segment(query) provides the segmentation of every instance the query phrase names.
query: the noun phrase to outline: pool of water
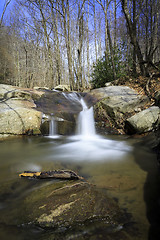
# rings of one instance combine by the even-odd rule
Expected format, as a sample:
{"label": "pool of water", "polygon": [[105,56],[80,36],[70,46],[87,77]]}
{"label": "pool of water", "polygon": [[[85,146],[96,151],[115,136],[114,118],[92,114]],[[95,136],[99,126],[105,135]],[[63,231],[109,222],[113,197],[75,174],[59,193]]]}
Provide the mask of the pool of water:
{"label": "pool of water", "polygon": [[[158,206],[159,190],[159,173],[155,154],[144,144],[142,140],[137,140],[125,137],[113,136],[101,137],[96,135],[91,137],[81,138],[80,136],[70,137],[66,137],[56,136],[55,138],[49,137],[27,137],[0,142],[0,168],[1,172],[0,177],[0,215],[2,218],[0,221],[0,239],[4,240],[33,239],[43,239],[47,240],[52,239],[52,231],[46,235],[42,230],[28,225],[27,229],[20,226],[13,225],[8,222],[3,222],[4,215],[10,212],[12,208],[16,208],[19,203],[19,199],[27,192],[27,194],[35,188],[34,183],[26,184],[23,180],[18,177],[18,174],[26,170],[37,171],[42,171],[58,169],[70,169],[76,172],[87,181],[94,184],[101,189],[107,189],[108,195],[115,199],[121,208],[131,215],[131,220],[134,224],[133,231],[133,239],[141,240],[150,239],[157,239],[158,231],[158,224],[159,210]],[[10,185],[12,185],[10,192],[6,189]],[[70,239],[79,239],[77,238],[67,238]]]}

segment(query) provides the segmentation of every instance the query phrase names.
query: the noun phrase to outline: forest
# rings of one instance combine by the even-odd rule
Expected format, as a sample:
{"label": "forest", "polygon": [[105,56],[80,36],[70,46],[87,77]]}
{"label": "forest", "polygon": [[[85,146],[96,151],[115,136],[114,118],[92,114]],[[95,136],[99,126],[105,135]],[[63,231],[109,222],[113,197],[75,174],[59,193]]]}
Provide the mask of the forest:
{"label": "forest", "polygon": [[[105,82],[115,80],[120,77],[141,75],[150,77],[160,69],[160,0],[5,0],[4,6],[0,16],[0,83],[24,87],[32,88],[36,86],[41,87],[47,87],[51,89],[58,85],[63,84],[69,85],[72,90],[82,90],[94,87],[103,86]],[[8,12],[7,10],[12,2],[12,7]]]}

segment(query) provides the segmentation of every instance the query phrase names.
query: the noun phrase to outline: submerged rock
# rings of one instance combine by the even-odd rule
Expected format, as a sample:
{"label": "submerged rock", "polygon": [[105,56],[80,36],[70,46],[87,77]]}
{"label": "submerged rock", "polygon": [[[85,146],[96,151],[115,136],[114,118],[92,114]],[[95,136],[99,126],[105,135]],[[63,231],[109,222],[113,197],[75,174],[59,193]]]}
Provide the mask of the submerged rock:
{"label": "submerged rock", "polygon": [[77,224],[83,224],[87,221],[91,221],[98,220],[107,226],[115,227],[116,228],[124,223],[123,215],[115,201],[109,198],[106,193],[102,192],[94,186],[85,182],[79,182],[77,183],[73,182],[70,184],[65,184],[63,187],[53,190],[51,186],[43,189],[36,190],[27,197],[24,202],[24,206],[28,213],[28,221],[38,225],[42,227],[51,227],[55,228],[75,226],[73,225]]}
{"label": "submerged rock", "polygon": [[[0,223],[3,224],[22,227],[39,227],[54,232],[53,239],[69,239],[65,236],[73,236],[75,240],[78,235],[78,239],[82,239],[84,237],[97,236],[97,239],[109,239],[114,236],[118,239],[128,239],[128,232],[126,232],[125,224],[129,222],[130,220],[123,211],[119,208],[117,203],[107,195],[106,190],[97,188],[97,187],[86,182],[78,181],[72,181],[68,182],[64,181],[53,181],[49,183],[42,181],[30,180],[22,178],[16,186],[20,186],[21,195],[19,197],[14,194],[13,188],[13,184],[10,186],[13,196],[18,198],[16,205],[11,202],[8,202],[8,210],[1,211],[2,216]],[[22,192],[23,188],[27,188],[25,192]],[[5,192],[6,188],[5,187],[3,195],[6,196]]]}

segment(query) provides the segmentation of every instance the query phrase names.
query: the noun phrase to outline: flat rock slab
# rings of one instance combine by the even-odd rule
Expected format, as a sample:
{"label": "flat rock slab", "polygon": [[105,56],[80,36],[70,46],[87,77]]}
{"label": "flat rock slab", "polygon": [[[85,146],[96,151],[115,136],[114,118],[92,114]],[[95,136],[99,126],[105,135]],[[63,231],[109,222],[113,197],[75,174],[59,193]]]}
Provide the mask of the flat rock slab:
{"label": "flat rock slab", "polygon": [[50,114],[53,113],[57,115],[57,114],[66,113],[74,113],[72,114],[78,113],[82,110],[82,106],[79,100],[78,99],[78,95],[75,93],[66,93],[48,90],[46,90],[44,94],[39,99],[35,100],[36,105],[38,110],[46,114]]}
{"label": "flat rock slab", "polygon": [[109,86],[111,87],[107,87],[93,90],[92,93],[94,95],[100,98],[101,99],[101,104],[106,111],[108,115],[114,119],[119,119],[122,115],[126,113],[130,113],[134,111],[138,108],[144,106],[149,100],[146,96],[142,96],[132,89],[126,86]]}
{"label": "flat rock slab", "polygon": [[0,84],[0,100],[6,100],[14,98],[24,100],[31,100],[32,102],[32,99],[37,99],[41,97],[44,93],[45,92],[40,89],[39,90],[39,91],[35,89],[22,88],[10,85]]}
{"label": "flat rock slab", "polygon": [[112,96],[127,96],[128,94],[132,96],[133,97],[138,95],[138,93],[134,90],[129,87],[125,86],[111,86],[107,87],[99,88],[92,90],[91,90],[90,94],[94,96],[98,96],[96,97],[100,99],[107,97]]}

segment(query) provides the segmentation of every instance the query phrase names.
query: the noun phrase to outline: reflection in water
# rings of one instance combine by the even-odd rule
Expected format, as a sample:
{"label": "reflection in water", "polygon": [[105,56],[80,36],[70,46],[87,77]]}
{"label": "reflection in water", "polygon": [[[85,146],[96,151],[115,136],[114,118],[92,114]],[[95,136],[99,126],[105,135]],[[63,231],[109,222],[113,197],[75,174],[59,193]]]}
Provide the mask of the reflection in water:
{"label": "reflection in water", "polygon": [[136,162],[140,167],[143,171],[147,172],[147,174],[143,188],[143,192],[144,200],[146,204],[146,213],[150,226],[148,238],[150,240],[155,240],[159,239],[160,233],[160,227],[159,229],[160,223],[160,173],[159,169],[157,165],[157,161],[154,160],[156,159],[152,159],[152,161],[146,161],[146,157],[145,159],[143,155],[141,152],[141,157],[136,155],[138,154],[135,151],[135,160]]}
{"label": "reflection in water", "polygon": [[[101,188],[107,189],[109,195],[118,200],[120,207],[125,209],[132,214],[133,221],[139,230],[139,234],[135,238],[133,230],[133,238],[138,240],[147,239],[148,235],[149,225],[146,215],[146,202],[148,210],[150,205],[145,198],[149,199],[150,193],[149,189],[146,196],[146,186],[147,180],[151,184],[150,189],[157,184],[155,176],[157,169],[155,165],[156,160],[155,155],[139,145],[134,145],[135,141],[121,139],[109,137],[105,138],[96,135],[91,138],[84,138],[84,136],[77,136],[69,138],[62,137],[57,139],[39,137],[37,138],[27,138],[0,143],[0,163],[1,167],[0,182],[0,214],[4,216],[10,213],[12,206],[20,208],[18,199],[22,198],[24,194],[29,194],[29,191],[33,191],[39,182],[26,182],[18,178],[18,173],[25,170],[40,171],[38,170],[70,169],[76,172],[90,182]],[[36,239],[33,229],[29,231],[29,237],[26,236],[26,232],[16,228],[16,233],[13,233],[12,239],[27,239],[25,240]],[[0,227],[0,237],[4,235],[4,239],[9,240],[12,229],[8,223],[6,229]],[[37,239],[43,239],[43,233],[37,232]],[[51,239],[49,234],[47,239]],[[16,210],[14,216],[16,219]],[[154,205],[152,201],[152,206]]]}

